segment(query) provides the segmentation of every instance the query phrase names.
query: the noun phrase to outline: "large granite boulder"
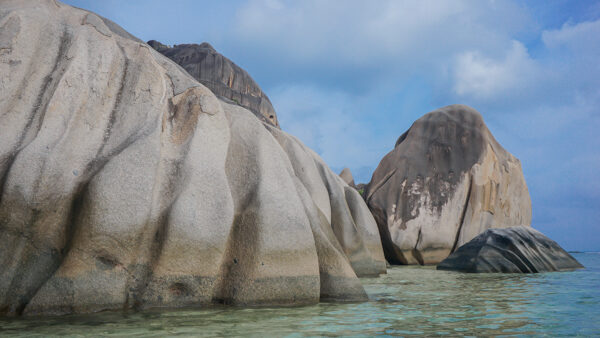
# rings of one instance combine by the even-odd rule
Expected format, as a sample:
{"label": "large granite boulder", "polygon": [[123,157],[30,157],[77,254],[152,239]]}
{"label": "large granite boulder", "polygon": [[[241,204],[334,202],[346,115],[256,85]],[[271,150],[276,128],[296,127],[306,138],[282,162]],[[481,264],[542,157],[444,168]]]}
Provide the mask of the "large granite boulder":
{"label": "large granite boulder", "polygon": [[454,250],[489,228],[529,225],[531,220],[531,202],[519,161],[498,144],[486,126],[480,114],[472,108],[462,105],[451,105],[431,112],[418,119],[398,140],[394,149],[383,158],[374,173],[365,193],[365,199],[378,224],[386,257],[391,264],[436,264],[448,256]]}
{"label": "large granite boulder", "polygon": [[555,242],[531,227],[518,226],[508,228],[487,230],[459,248],[437,266],[437,270],[448,270],[477,273],[529,273],[563,271],[578,269],[583,267],[580,263]]}
{"label": "large granite boulder", "polygon": [[181,44],[170,47],[151,39],[148,44],[152,47],[178,64],[197,80],[208,88],[216,95],[248,109],[264,122],[274,126],[279,126],[276,113],[268,97],[246,71],[218,52],[208,43],[196,44]]}
{"label": "large granite boulder", "polygon": [[50,0],[3,0],[0,9],[0,315],[60,314],[155,307],[200,306],[213,303],[240,304],[308,304],[324,299],[345,301],[367,299],[357,275],[374,275],[385,272],[385,262],[376,224],[365,203],[313,152],[289,134],[260,122],[248,109],[222,101],[173,62],[103,17]]}

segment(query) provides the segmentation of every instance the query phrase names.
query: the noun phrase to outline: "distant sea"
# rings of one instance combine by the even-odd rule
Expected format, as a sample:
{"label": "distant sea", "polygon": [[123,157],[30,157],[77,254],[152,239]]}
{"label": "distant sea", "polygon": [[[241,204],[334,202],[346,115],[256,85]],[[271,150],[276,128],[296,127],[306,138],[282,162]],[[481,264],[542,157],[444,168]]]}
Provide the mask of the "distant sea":
{"label": "distant sea", "polygon": [[294,337],[313,336],[372,336],[376,335],[403,336],[418,335],[423,336],[440,335],[511,336],[600,336],[600,253],[572,253],[585,267],[584,271],[532,274],[468,274],[453,272],[437,271],[432,267],[406,266],[389,268],[387,275],[377,278],[361,279],[371,300],[363,303],[323,303],[312,306],[281,308],[241,308],[221,307],[194,310],[154,311],[127,314],[106,312],[97,314],[47,318],[0,319],[0,336],[21,336],[26,337],[45,336],[142,336],[147,337],[182,336],[253,336],[257,337],[282,336]]}

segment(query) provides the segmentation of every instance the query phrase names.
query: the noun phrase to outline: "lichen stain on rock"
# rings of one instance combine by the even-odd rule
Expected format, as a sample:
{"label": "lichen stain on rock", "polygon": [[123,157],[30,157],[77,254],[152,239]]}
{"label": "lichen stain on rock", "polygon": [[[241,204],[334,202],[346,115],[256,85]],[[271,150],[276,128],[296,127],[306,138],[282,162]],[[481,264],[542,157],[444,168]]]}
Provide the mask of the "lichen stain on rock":
{"label": "lichen stain on rock", "polygon": [[169,113],[163,121],[163,126],[167,123],[169,127],[170,137],[171,141],[176,144],[183,144],[195,131],[199,115],[204,112],[202,102],[204,96],[200,89],[193,87],[178,95],[173,97],[170,101],[169,108]]}

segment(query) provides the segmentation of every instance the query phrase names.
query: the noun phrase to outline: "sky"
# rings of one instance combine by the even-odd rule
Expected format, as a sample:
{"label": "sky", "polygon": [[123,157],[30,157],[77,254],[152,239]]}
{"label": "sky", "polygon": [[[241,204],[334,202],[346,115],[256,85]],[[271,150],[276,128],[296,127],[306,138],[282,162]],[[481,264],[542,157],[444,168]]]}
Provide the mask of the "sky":
{"label": "sky", "polygon": [[63,2],[93,11],[114,21],[143,41],[153,39],[169,45],[207,42],[247,71],[270,97],[283,130],[295,135],[321,155],[335,172],[349,166],[357,182],[368,182],[382,157],[393,149],[396,140],[419,117],[436,108],[456,103],[466,104],[478,110],[500,144],[520,160],[532,199],[533,215],[532,225],[568,250],[600,251],[600,65],[600,1],[572,0],[523,1],[473,0],[435,1],[426,0],[330,1],[309,0],[291,1],[102,0],[69,0]]}

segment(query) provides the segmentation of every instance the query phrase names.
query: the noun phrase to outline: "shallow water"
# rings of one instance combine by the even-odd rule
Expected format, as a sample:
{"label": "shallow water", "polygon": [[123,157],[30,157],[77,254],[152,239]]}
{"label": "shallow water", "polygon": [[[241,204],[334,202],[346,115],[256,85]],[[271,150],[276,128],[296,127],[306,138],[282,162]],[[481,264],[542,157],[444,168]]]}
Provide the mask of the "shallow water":
{"label": "shallow water", "polygon": [[187,310],[135,313],[107,313],[39,319],[0,319],[0,336],[80,336],[84,335],[103,336],[150,336],[161,337],[171,335],[196,336],[286,336],[290,337],[342,335],[347,336],[396,335],[537,335],[600,336],[600,253],[595,253],[573,254],[587,269],[571,272],[532,274],[466,274],[453,272],[437,271],[432,267],[407,266],[388,269],[388,274],[379,278],[361,279],[370,298],[369,302],[352,304],[324,303],[312,306],[285,308],[258,308],[246,309],[225,307],[200,310]]}

